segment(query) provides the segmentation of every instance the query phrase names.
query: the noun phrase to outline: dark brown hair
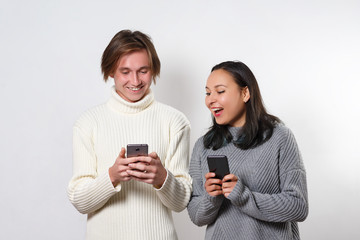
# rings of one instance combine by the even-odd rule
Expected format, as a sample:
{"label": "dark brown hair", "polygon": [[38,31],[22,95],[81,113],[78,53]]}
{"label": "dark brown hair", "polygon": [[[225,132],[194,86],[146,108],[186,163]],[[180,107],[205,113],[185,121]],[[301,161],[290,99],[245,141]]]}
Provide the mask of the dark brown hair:
{"label": "dark brown hair", "polygon": [[101,67],[103,77],[106,83],[109,76],[115,72],[118,62],[121,57],[132,52],[138,51],[144,49],[147,51],[149,58],[149,63],[153,81],[156,82],[156,77],[160,76],[160,70],[161,64],[154,46],[149,36],[139,31],[122,30],[115,35],[110,42],[104,51],[102,56]]}

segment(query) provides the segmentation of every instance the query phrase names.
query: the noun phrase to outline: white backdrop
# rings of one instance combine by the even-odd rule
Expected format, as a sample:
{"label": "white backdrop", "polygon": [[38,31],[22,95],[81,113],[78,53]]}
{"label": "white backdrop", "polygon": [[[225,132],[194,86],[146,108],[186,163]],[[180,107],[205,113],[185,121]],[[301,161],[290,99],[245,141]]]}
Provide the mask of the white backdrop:
{"label": "white backdrop", "polygon": [[[84,239],[86,217],[77,212],[67,199],[66,188],[72,173],[72,125],[84,110],[108,100],[112,83],[103,83],[100,71],[101,54],[114,34],[123,29],[141,30],[152,37],[162,63],[161,77],[153,88],[158,100],[175,107],[185,113],[192,123],[191,146],[205,132],[210,123],[210,115],[204,104],[205,82],[212,66],[224,60],[241,60],[251,68],[258,80],[266,106],[271,113],[280,117],[295,134],[302,153],[307,172],[310,207],[310,212],[306,222],[299,223],[302,239],[360,239],[359,224],[360,206],[360,156],[359,135],[360,99],[359,95],[360,61],[360,2],[355,0],[255,1],[217,1],[213,0],[185,1],[98,1],[0,0],[0,93],[1,115],[0,133],[1,171],[0,178],[1,190],[0,239],[62,239],[73,240]],[[180,239],[203,239],[205,228],[196,227],[189,219],[187,211],[174,215]]]}

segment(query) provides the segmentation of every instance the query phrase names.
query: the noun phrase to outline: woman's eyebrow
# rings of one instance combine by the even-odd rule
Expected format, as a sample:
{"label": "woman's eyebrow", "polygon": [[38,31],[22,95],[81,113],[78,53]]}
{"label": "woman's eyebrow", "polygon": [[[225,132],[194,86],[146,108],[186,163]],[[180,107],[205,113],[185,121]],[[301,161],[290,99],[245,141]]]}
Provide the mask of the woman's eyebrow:
{"label": "woman's eyebrow", "polygon": [[[222,87],[226,87],[228,86],[221,84],[217,84],[219,85],[215,85],[214,88]],[[209,89],[209,87],[205,86],[205,89]]]}

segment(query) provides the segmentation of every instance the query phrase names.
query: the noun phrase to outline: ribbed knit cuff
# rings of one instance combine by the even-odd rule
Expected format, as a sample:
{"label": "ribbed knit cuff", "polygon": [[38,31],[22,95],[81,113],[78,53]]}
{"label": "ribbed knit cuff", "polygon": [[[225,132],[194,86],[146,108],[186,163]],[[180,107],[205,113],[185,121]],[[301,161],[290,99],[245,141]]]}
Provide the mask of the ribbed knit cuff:
{"label": "ribbed knit cuff", "polygon": [[[167,172],[166,179],[164,181],[163,186],[162,184],[161,188],[155,188],[155,187],[153,188],[157,191],[163,191],[164,188],[169,188],[169,187],[165,185],[170,185],[171,180],[167,180],[169,179],[169,173],[170,173],[165,167],[165,169]],[[172,177],[174,177],[173,175]]]}
{"label": "ribbed knit cuff", "polygon": [[220,206],[222,203],[224,199],[224,196],[223,195],[213,196],[209,195],[206,191],[205,195],[206,199],[214,206]]}
{"label": "ribbed knit cuff", "polygon": [[234,188],[231,193],[227,197],[233,204],[238,205],[240,204],[242,196],[242,194],[244,191],[245,187],[239,178]]}
{"label": "ribbed knit cuff", "polygon": [[100,188],[100,192],[102,192],[102,194],[106,195],[111,194],[115,194],[113,193],[118,192],[121,190],[121,186],[120,182],[115,188],[112,183],[108,172],[107,172],[103,174],[98,176],[97,179],[97,184]]}
{"label": "ribbed knit cuff", "polygon": [[105,173],[98,176],[94,181],[90,183],[82,189],[80,189],[73,194],[69,199],[79,212],[86,214],[93,212],[103,206],[105,202],[117,192],[122,188],[118,185],[117,188],[114,188],[107,173]]}
{"label": "ribbed knit cuff", "polygon": [[187,205],[190,198],[191,192],[191,187],[187,187],[187,185],[182,178],[178,179],[177,179],[171,172],[167,170],[167,177],[164,183],[160,189],[155,189],[160,199],[165,206],[174,211],[179,212],[183,210]]}
{"label": "ribbed knit cuff", "polygon": [[116,191],[114,192],[120,192],[121,188],[121,183],[118,184],[114,187],[111,181],[111,179],[108,171],[106,175],[105,173],[104,175],[104,179],[107,175],[106,179],[105,179],[104,180],[104,184],[105,184],[114,190]]}

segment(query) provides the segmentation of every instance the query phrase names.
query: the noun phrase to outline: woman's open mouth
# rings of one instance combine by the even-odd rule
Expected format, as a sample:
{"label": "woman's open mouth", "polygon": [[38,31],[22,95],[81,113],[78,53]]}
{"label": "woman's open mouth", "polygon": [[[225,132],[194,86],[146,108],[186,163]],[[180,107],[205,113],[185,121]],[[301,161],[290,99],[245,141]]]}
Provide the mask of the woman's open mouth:
{"label": "woman's open mouth", "polygon": [[223,108],[213,108],[211,109],[215,117],[217,117],[221,115],[223,111]]}

